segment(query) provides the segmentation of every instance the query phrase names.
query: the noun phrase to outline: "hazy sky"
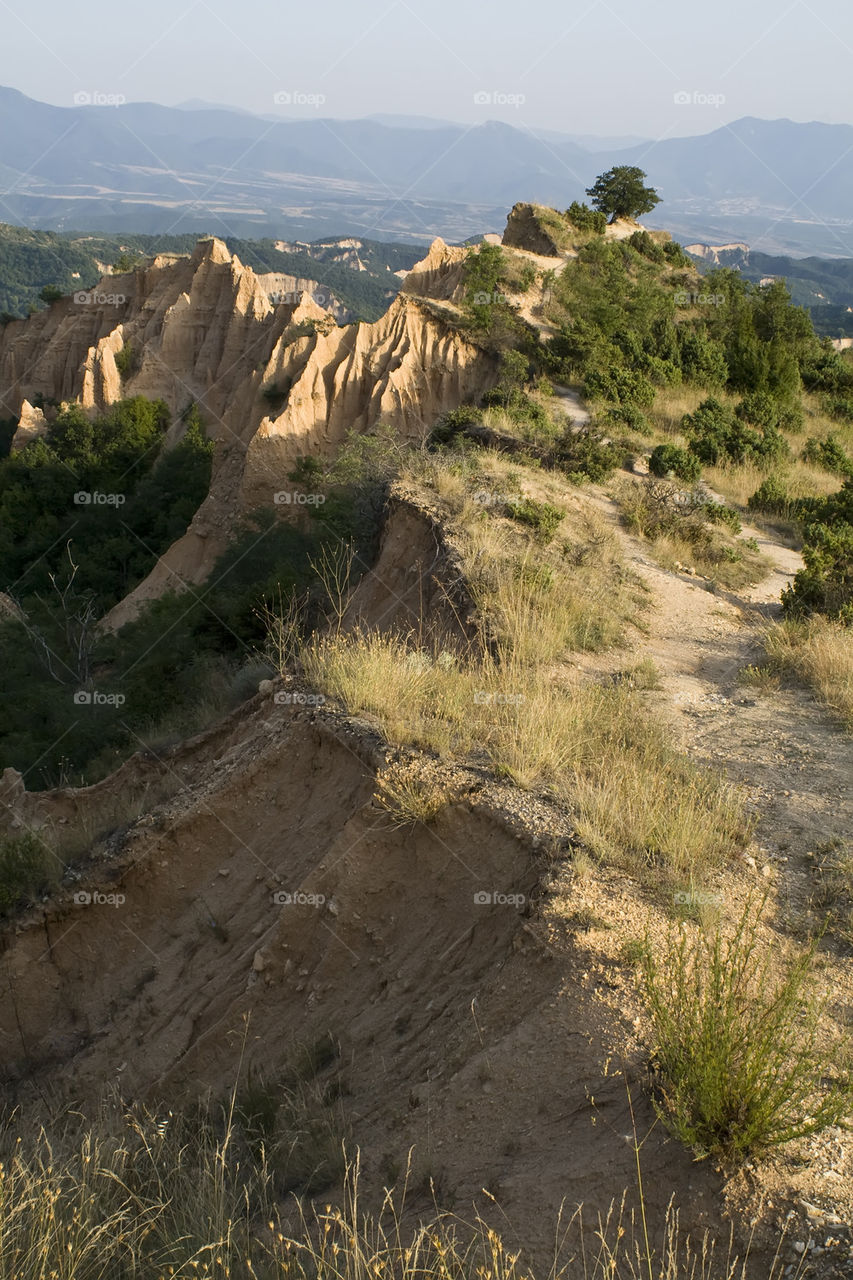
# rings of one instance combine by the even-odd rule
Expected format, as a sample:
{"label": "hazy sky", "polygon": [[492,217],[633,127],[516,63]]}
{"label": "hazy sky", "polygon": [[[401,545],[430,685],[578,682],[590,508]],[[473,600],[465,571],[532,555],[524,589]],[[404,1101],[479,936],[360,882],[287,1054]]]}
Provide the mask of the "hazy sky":
{"label": "hazy sky", "polygon": [[493,0],[489,6],[458,0],[379,0],[368,6],[345,0],[284,0],[145,0],[124,5],[111,0],[0,0],[0,82],[48,102],[72,106],[75,94],[101,94],[173,104],[196,97],[264,113],[352,117],[380,112],[429,115],[469,123],[496,117],[517,125],[577,133],[667,135],[705,132],[744,115],[853,123],[853,6],[849,0],[719,0],[710,6],[675,0],[591,0],[568,4],[550,0]]}

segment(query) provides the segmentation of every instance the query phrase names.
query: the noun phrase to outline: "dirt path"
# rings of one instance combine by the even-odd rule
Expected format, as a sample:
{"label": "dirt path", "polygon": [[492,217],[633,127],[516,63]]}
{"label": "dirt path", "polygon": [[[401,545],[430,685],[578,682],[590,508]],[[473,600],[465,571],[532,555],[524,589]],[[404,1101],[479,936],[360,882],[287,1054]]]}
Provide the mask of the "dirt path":
{"label": "dirt path", "polygon": [[617,533],[629,562],[651,591],[648,635],[638,637],[633,657],[651,657],[660,675],[661,690],[650,695],[668,716],[684,747],[699,762],[712,763],[745,788],[757,820],[756,839],[763,854],[789,882],[781,887],[792,909],[804,908],[810,865],[808,855],[821,844],[853,833],[853,742],[807,689],[792,687],[758,693],[740,679],[742,670],[762,660],[761,634],[769,621],[781,614],[780,594],[803,563],[798,553],[745,524],[743,536],[755,537],[772,567],[764,580],[739,592],[710,589],[703,579],[663,569],[653,561],[646,546],[621,529],[615,504],[602,494],[593,500]]}

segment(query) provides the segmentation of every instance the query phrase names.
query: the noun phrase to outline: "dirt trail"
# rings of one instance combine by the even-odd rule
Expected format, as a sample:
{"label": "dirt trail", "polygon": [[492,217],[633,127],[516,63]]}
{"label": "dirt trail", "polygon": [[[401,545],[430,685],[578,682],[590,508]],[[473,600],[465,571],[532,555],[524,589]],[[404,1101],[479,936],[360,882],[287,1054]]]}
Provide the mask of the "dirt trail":
{"label": "dirt trail", "polygon": [[652,605],[648,617],[648,634],[637,636],[634,657],[651,657],[660,673],[661,689],[649,695],[667,714],[684,746],[698,762],[715,764],[746,789],[757,818],[756,838],[765,858],[786,878],[779,889],[794,912],[805,906],[804,878],[809,874],[808,854],[820,843],[849,836],[853,828],[853,797],[849,783],[853,772],[853,741],[805,688],[785,687],[760,694],[741,681],[742,670],[762,660],[761,635],[768,622],[781,615],[780,594],[803,563],[799,554],[757,529],[744,525],[743,536],[754,537],[772,566],[765,579],[739,592],[713,588],[702,578],[663,569],[653,561],[645,544],[623,531],[614,502],[599,492],[592,500],[617,533],[630,564],[650,589]]}

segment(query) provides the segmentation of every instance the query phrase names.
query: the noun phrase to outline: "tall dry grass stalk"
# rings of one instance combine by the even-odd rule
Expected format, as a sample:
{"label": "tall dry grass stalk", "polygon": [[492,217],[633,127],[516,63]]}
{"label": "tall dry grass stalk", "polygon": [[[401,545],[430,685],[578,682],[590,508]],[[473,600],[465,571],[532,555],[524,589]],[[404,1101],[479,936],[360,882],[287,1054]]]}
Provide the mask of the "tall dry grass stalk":
{"label": "tall dry grass stalk", "polygon": [[770,672],[791,675],[807,683],[823,703],[839,716],[849,729],[853,729],[853,629],[827,619],[816,617],[806,621],[789,621],[773,624],[765,634],[764,641]]}

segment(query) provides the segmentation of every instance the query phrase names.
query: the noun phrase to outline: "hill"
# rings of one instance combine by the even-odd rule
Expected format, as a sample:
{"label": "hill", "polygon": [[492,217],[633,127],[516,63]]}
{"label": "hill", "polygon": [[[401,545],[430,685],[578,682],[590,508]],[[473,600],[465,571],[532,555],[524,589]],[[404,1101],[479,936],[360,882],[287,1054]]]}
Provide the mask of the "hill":
{"label": "hill", "polygon": [[[408,270],[422,254],[418,246],[349,239],[285,245],[282,241],[230,239],[228,248],[259,273],[292,278],[290,283],[270,280],[271,292],[304,291],[317,295],[322,304],[333,307],[342,320],[378,319],[400,287],[396,272]],[[108,264],[161,254],[190,255],[199,237],[195,234],[153,236],[129,234],[121,236],[34,231],[0,223],[0,314],[22,316],[40,303],[42,289],[51,288],[67,293],[89,289],[101,278]]]}
{"label": "hill", "polygon": [[702,275],[669,234],[527,203],[514,205],[501,243],[430,247],[379,321],[341,325],[310,298],[273,303],[255,271],[215,238],[102,280],[85,305],[65,297],[0,332],[0,392],[16,434],[0,468],[0,1033],[4,1038],[2,1256],[19,1275],[73,1269],[74,1280],[157,1274],[308,1275],[358,1266],[377,1275],[574,1275],[665,1275],[738,1274],[749,1280],[807,1264],[819,1280],[844,1274],[853,1244],[850,1041],[851,849],[853,362],[821,341],[780,282],[757,286],[727,268]]}
{"label": "hill", "polygon": [[57,230],[72,227],[152,233],[196,230],[201,220],[215,235],[309,239],[345,235],[426,243],[437,234],[460,242],[473,234],[500,230],[518,188],[538,202],[564,208],[615,163],[641,165],[667,201],[667,226],[682,238],[712,242],[744,240],[765,252],[853,257],[849,211],[853,189],[850,126],[745,118],[705,135],[624,146],[626,138],[602,139],[603,149],[591,151],[589,136],[547,135],[491,120],[472,128],[439,121],[428,127],[410,121],[266,119],[220,108],[167,108],[148,103],[60,108],[38,103],[9,88],[0,90],[0,169],[8,180],[7,209],[14,222]]}

